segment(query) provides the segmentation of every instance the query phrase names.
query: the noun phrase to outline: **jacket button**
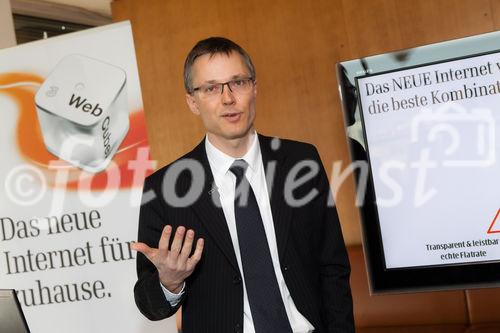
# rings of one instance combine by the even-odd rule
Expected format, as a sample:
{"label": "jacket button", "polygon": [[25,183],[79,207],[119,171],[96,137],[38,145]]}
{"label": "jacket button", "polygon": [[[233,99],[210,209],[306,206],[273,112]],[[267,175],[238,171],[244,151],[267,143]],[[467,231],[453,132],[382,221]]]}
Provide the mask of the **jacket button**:
{"label": "jacket button", "polygon": [[233,284],[239,284],[241,283],[241,279],[238,275],[234,275],[236,276],[233,276]]}
{"label": "jacket button", "polygon": [[235,333],[242,333],[242,329],[240,324],[236,324],[234,330]]}
{"label": "jacket button", "polygon": [[288,271],[289,269],[290,268],[286,265],[284,265],[283,268],[284,271]]}

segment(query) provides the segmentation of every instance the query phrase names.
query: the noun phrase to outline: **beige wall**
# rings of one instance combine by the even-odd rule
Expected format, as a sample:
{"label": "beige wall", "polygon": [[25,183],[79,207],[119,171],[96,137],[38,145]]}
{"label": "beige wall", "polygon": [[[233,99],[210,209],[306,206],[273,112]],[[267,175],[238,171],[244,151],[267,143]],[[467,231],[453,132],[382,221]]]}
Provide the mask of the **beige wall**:
{"label": "beige wall", "polygon": [[0,49],[8,47],[15,46],[16,44],[15,34],[11,8],[10,4],[10,0],[0,0]]}
{"label": "beige wall", "polygon": [[[194,146],[203,136],[203,126],[186,108],[182,83],[182,67],[185,56],[197,40],[210,36],[221,35],[237,41],[251,54],[257,69],[258,87],[257,128],[262,133],[311,142],[318,147],[327,170],[331,172],[333,163],[343,163],[343,169],[349,162],[348,153],[334,69],[335,62],[495,30],[500,25],[500,0],[316,0],[312,1],[294,0],[224,0],[212,1],[190,0],[177,1],[157,0],[115,0],[112,4],[114,21],[130,19],[132,23],[141,78],[149,135],[153,156],[162,165],[171,161]],[[360,243],[359,215],[354,203],[354,183],[349,179],[341,188],[336,199],[345,239],[348,244]]]}

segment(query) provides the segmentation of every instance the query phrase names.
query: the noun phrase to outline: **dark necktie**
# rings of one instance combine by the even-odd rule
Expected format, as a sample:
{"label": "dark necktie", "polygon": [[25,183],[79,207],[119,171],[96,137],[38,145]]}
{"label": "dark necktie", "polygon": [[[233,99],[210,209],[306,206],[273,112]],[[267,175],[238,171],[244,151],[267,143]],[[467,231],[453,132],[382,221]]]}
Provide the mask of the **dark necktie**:
{"label": "dark necktie", "polygon": [[235,218],[244,278],[254,325],[256,333],[292,333],[292,331],[283,302],[275,273],[262,219],[254,193],[248,181],[244,175],[248,164],[243,160],[236,160],[229,170],[236,176],[235,199]]}

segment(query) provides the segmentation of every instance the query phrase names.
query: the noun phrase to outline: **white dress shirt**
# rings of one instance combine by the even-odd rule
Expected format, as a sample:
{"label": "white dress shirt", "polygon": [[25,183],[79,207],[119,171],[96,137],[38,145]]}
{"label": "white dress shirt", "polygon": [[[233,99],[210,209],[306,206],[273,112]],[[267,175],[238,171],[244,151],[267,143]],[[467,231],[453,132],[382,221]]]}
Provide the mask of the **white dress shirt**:
{"label": "white dress shirt", "polygon": [[[264,227],[278,284],[289,321],[294,333],[310,333],[315,329],[311,324],[297,309],[292,299],[281,272],[271,208],[260,147],[257,134],[253,132],[251,139],[251,146],[245,155],[240,158],[246,161],[249,166],[246,171],[245,175],[253,190],[258,204]],[[221,204],[228,227],[240,272],[243,274],[242,264],[235,219],[234,202],[236,178],[229,169],[236,159],[224,153],[211,144],[206,136],[205,145],[208,159],[217,189],[220,195]],[[253,322],[244,279],[243,277],[244,307],[243,333],[256,333]],[[178,294],[173,294],[162,286],[168,301],[174,305],[179,301],[184,289]]]}

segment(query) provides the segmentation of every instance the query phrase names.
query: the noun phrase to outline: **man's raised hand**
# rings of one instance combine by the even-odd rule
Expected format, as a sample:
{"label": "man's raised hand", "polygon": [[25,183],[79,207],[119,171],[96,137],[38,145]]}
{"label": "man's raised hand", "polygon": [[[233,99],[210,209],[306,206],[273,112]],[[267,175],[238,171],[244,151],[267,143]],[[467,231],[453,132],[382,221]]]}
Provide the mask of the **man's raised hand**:
{"label": "man's raised hand", "polygon": [[185,279],[191,275],[200,259],[203,251],[204,241],[202,238],[198,239],[193,255],[189,257],[193,246],[195,233],[191,229],[186,232],[186,228],[180,225],[176,231],[169,250],[170,240],[172,232],[172,227],[168,225],[164,227],[158,244],[158,248],[152,248],[143,243],[132,243],[131,248],[145,255],[156,267],[159,273],[160,281],[165,288],[174,293],[180,293]]}

